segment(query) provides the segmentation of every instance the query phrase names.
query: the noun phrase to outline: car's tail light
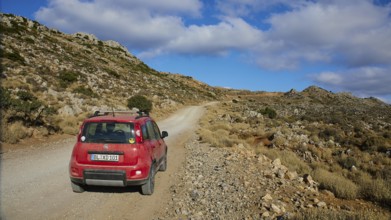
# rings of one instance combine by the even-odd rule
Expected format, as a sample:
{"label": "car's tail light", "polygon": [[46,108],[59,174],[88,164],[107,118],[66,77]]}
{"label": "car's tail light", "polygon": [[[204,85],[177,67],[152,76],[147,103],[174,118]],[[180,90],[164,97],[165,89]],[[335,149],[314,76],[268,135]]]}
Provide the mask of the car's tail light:
{"label": "car's tail light", "polygon": [[136,143],[142,143],[143,141],[142,135],[141,128],[139,124],[135,124],[135,129],[134,127],[135,131],[135,135]]}
{"label": "car's tail light", "polygon": [[79,132],[77,136],[77,141],[80,142],[81,141],[81,137],[83,126],[82,124],[79,129]]}

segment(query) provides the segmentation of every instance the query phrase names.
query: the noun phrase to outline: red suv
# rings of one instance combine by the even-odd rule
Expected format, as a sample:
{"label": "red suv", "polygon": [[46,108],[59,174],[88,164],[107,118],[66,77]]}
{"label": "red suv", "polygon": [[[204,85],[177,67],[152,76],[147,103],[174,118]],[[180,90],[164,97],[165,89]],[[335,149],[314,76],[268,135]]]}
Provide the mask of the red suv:
{"label": "red suv", "polygon": [[118,111],[108,112],[102,112],[96,111],[94,115],[83,122],[76,140],[69,165],[69,169],[72,188],[74,192],[83,192],[86,185],[111,186],[118,186],[123,187],[133,185],[141,185],[141,193],[145,195],[151,195],[154,190],[154,175],[159,171],[165,171],[167,167],[167,146],[163,139],[169,135],[165,130],[161,134],[157,125],[153,119],[146,114],[140,112],[139,115],[131,115],[131,112]]}

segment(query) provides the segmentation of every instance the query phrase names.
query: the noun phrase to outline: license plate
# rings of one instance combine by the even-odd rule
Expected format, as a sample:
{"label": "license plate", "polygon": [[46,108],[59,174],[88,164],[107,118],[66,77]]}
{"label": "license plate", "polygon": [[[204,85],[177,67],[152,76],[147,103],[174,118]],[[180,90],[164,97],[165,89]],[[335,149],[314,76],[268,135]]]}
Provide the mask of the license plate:
{"label": "license plate", "polygon": [[119,155],[114,155],[98,154],[91,154],[91,160],[96,161],[119,161]]}

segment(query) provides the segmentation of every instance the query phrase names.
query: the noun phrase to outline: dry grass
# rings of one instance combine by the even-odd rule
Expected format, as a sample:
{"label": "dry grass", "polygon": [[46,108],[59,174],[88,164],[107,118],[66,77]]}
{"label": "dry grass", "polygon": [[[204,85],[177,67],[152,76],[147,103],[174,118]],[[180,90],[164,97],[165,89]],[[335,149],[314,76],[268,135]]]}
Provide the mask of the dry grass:
{"label": "dry grass", "polygon": [[21,139],[23,139],[32,135],[32,130],[29,129],[24,126],[23,126],[22,122],[19,121],[12,124],[8,125],[3,122],[2,125],[2,141],[9,143],[14,144],[18,143]]}
{"label": "dry grass", "polygon": [[368,200],[372,201],[377,202],[384,205],[389,204],[387,205],[391,207],[391,183],[382,179],[372,179],[366,178],[361,178],[361,180],[359,183],[360,187],[359,192],[362,197]]}
{"label": "dry grass", "polygon": [[389,220],[391,216],[388,215],[384,213],[380,213],[369,210],[364,210],[357,212],[353,213],[346,211],[337,210],[315,209],[310,209],[306,211],[297,215],[292,218],[294,220],[349,220]]}
{"label": "dry grass", "polygon": [[336,196],[336,197],[346,199],[354,199],[358,198],[359,188],[355,183],[341,175],[337,173],[333,173],[321,168],[317,168],[311,173],[313,177],[320,185],[319,187],[325,189],[332,191]]}
{"label": "dry grass", "polygon": [[221,129],[215,130],[215,131],[207,129],[199,129],[198,133],[200,137],[201,141],[211,144],[212,147],[232,147],[237,144],[241,143],[244,145],[246,144],[245,141],[241,140],[235,135],[229,135],[229,131]]}
{"label": "dry grass", "polygon": [[276,149],[272,149],[261,146],[257,146],[255,150],[257,154],[263,154],[273,160],[279,158],[280,158],[282,164],[286,166],[290,171],[295,171],[300,174],[306,174],[310,173],[311,169],[309,166],[294,153],[290,151],[283,151]]}
{"label": "dry grass", "polygon": [[82,120],[80,115],[79,117],[69,116],[64,118],[62,115],[62,119],[59,123],[59,125],[63,133],[73,135],[77,134],[79,130],[79,125],[81,122]]}

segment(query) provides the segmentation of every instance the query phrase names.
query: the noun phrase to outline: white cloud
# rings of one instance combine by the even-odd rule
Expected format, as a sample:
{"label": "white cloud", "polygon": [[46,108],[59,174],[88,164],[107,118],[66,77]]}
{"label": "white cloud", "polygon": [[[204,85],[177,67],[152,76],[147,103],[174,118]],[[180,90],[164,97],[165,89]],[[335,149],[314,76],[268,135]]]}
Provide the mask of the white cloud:
{"label": "white cloud", "polygon": [[[265,33],[266,38],[273,42],[280,42],[279,47],[269,51],[268,48],[259,48],[261,54],[282,63],[289,62],[294,66],[304,61],[319,61],[323,62],[328,61],[332,61],[351,66],[359,66],[389,63],[391,59],[391,41],[385,39],[391,39],[391,20],[389,16],[390,8],[378,7],[365,0],[359,1],[352,1],[346,0],[339,4],[329,4],[331,1],[323,1],[323,3],[313,3],[286,13],[272,15],[268,21],[272,28]],[[280,54],[290,53],[288,61]],[[280,66],[277,62],[275,66]]]}
{"label": "white cloud", "polygon": [[391,71],[391,67],[390,66],[386,67],[365,67],[350,69],[345,71],[335,72],[327,72],[318,74],[312,76],[315,82],[327,87],[342,91],[351,91],[357,95],[364,96],[385,96],[391,94],[391,79],[390,75]]}
{"label": "white cloud", "polygon": [[[316,1],[300,0],[296,1],[286,0],[218,0],[213,3],[199,0],[48,0],[49,5],[36,12],[37,20],[47,25],[69,33],[81,31],[94,34],[103,40],[110,39],[118,41],[132,50],[139,50],[142,57],[153,56],[169,53],[178,54],[223,55],[234,51],[242,53],[263,68],[275,70],[288,69],[297,69],[306,64],[330,64],[347,69],[351,68],[354,72],[323,72],[314,78],[316,82],[332,87],[370,94],[390,94],[391,64],[391,4],[379,6],[368,0],[322,0]],[[208,24],[202,24],[205,12],[217,13],[208,15],[214,20],[207,20]],[[267,29],[260,29],[265,23],[269,25]],[[205,5],[215,7],[206,9]],[[257,15],[263,15],[258,20]],[[367,76],[374,73],[372,77]]]}
{"label": "white cloud", "polygon": [[178,15],[185,12],[195,15],[200,14],[201,2],[194,0],[176,0],[154,1],[150,0],[146,1],[136,0],[129,1],[121,0],[112,1],[104,0],[99,0],[84,2],[77,0],[51,0],[48,8],[41,8],[36,14],[37,19],[48,25],[70,33],[80,31],[92,33],[96,35],[100,38],[117,40],[133,49],[137,49],[143,51],[142,56],[155,56],[164,53],[210,54],[223,54],[228,52],[233,49],[243,50],[253,46],[259,41],[261,32],[248,24],[244,20],[237,18],[223,17],[220,23],[208,25],[193,25],[185,26],[183,18]]}
{"label": "white cloud", "polygon": [[103,39],[112,39],[120,42],[132,48],[142,50],[159,47],[170,41],[173,37],[182,35],[186,28],[183,23],[182,18],[174,14],[189,13],[194,15],[198,14],[202,4],[197,0],[176,0],[154,1],[150,0],[146,1],[136,0],[131,1],[119,0],[114,1],[102,0],[91,1],[67,0],[51,0],[49,6],[36,12],[36,19],[51,27],[55,27],[63,31],[70,33],[82,31],[92,33]]}
{"label": "white cloud", "polygon": [[182,35],[172,39],[167,45],[163,47],[165,51],[176,51],[177,53],[194,54],[215,54],[219,55],[228,53],[231,49],[242,50],[254,46],[259,42],[262,36],[261,31],[254,28],[241,19],[235,18],[227,18],[215,25],[202,25],[204,26],[190,25]]}
{"label": "white cloud", "polygon": [[319,74],[315,77],[315,80],[319,82],[319,83],[331,85],[333,86],[341,84],[343,81],[344,80],[342,76],[336,73],[332,72],[323,72]]}
{"label": "white cloud", "polygon": [[[41,8],[36,14],[36,18],[49,26],[68,32],[84,31],[92,33],[103,39],[114,39],[133,49],[139,50],[149,54],[174,53],[205,54],[219,54],[226,53],[233,49],[241,51],[246,51],[253,55],[253,60],[263,67],[271,69],[287,69],[300,67],[303,62],[337,62],[343,65],[360,66],[389,63],[391,58],[391,30],[390,7],[379,7],[366,0],[344,0],[340,1],[322,0],[318,2],[281,0],[274,1],[262,0],[237,0],[217,1],[215,8],[226,15],[219,15],[220,21],[214,24],[202,25],[186,24],[186,18],[202,15],[202,4],[201,0],[94,0],[89,1],[75,0],[49,0],[49,7]],[[240,18],[235,16],[246,15],[284,4],[291,11],[274,12],[268,19],[259,22],[267,22],[271,25],[269,30],[262,30],[246,22],[246,17]],[[231,9],[239,13],[230,13]]]}
{"label": "white cloud", "polygon": [[154,14],[159,14],[163,15],[175,13],[173,14],[184,14],[194,16],[200,16],[200,10],[202,7],[202,2],[198,0],[158,0],[160,1],[152,0],[94,0],[95,4],[103,6],[110,8],[125,10],[133,10],[131,11],[140,10],[146,10]]}

